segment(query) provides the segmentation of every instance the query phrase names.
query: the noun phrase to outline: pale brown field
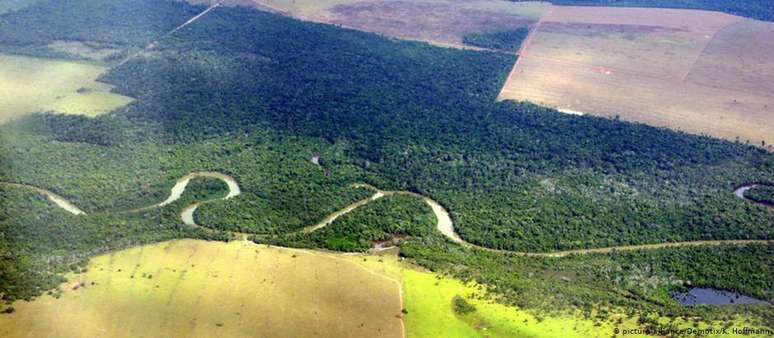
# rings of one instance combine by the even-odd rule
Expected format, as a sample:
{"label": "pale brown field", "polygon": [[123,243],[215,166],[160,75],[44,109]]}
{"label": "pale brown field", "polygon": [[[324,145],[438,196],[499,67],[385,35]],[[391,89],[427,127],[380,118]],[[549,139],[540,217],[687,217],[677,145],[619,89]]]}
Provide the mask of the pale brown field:
{"label": "pale brown field", "polygon": [[[470,1],[448,0],[390,0],[370,1],[348,0],[228,0],[223,3],[229,5],[246,5],[251,4],[256,7],[305,20],[331,24],[380,34],[391,37],[429,42],[433,44],[450,47],[473,48],[462,43],[463,36],[468,33],[515,29],[533,24],[548,7],[548,3],[534,1],[517,3],[499,0],[474,0]],[[188,0],[195,3],[211,3],[216,0]]]}
{"label": "pale brown field", "polygon": [[654,26],[667,28],[682,29],[690,31],[700,31],[712,33],[732,22],[742,20],[742,18],[719,12],[696,10],[649,8],[605,7],[561,6],[552,6],[546,12],[543,20],[547,22],[560,22],[591,23],[611,25],[621,25]]}
{"label": "pale brown field", "polygon": [[688,74],[687,81],[708,86],[727,89],[733,91],[749,92],[770,97],[774,96],[774,58],[772,54],[774,50],[774,23],[751,20],[744,20],[725,27],[716,33]]}
{"label": "pale brown field", "polygon": [[0,337],[396,337],[403,337],[401,289],[396,258],[359,255],[355,256],[261,246],[246,242],[210,242],[191,240],[178,240],[137,247],[93,258],[86,273],[70,276],[70,282],[60,287],[63,291],[61,298],[43,296],[31,302],[18,301],[13,304],[15,313],[0,315]]}
{"label": "pale brown field", "polygon": [[488,31],[509,30],[528,26],[534,23],[535,19],[520,13],[508,12],[501,12],[490,10],[485,6],[478,7],[470,3],[464,5],[458,2],[436,1],[380,1],[376,2],[364,2],[333,6],[327,21],[331,23],[361,30],[374,32],[393,37],[431,42],[449,45],[463,45],[463,37],[466,33]]}
{"label": "pale brown field", "polygon": [[766,56],[774,51],[774,25],[715,12],[689,10],[552,6],[541,19],[538,27],[523,48],[520,57],[501,93],[499,98],[530,101],[562,109],[604,116],[619,116],[624,119],[729,139],[748,140],[755,144],[774,144],[774,61]]}

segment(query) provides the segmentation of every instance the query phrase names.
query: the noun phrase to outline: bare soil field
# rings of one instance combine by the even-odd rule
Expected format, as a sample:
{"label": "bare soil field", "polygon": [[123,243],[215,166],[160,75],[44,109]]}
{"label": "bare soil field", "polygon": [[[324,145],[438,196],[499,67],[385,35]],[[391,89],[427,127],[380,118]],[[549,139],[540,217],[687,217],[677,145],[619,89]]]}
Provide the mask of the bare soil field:
{"label": "bare soil field", "polygon": [[771,54],[774,50],[774,23],[751,20],[744,20],[725,27],[716,33],[688,74],[687,81],[713,87],[745,92],[752,92],[764,96],[774,96],[774,59]]}
{"label": "bare soil field", "polygon": [[545,13],[544,21],[549,22],[569,22],[589,24],[652,26],[712,33],[732,22],[743,20],[743,18],[719,12],[698,10],[692,10],[657,8],[602,7],[570,6],[551,6],[550,10]]}
{"label": "bare soil field", "polygon": [[[532,25],[548,7],[548,3],[540,2],[523,2],[517,3],[499,0],[475,0],[471,1],[451,0],[422,0],[418,1],[398,0],[365,1],[347,0],[226,0],[223,5],[245,5],[249,3],[256,7],[306,20],[337,25],[398,38],[423,41],[443,46],[473,48],[462,43],[463,36],[467,33],[511,30]],[[195,3],[211,3],[215,0],[188,0]]]}
{"label": "bare soil field", "polygon": [[477,9],[462,6],[458,3],[446,2],[381,1],[380,1],[355,3],[348,5],[338,5],[331,8],[330,23],[336,24],[361,30],[375,32],[394,37],[431,42],[437,42],[454,45],[462,45],[462,39],[465,34],[471,32],[496,31],[510,30],[531,25],[534,19],[516,14]]}
{"label": "bare soil field", "polygon": [[774,142],[774,61],[765,56],[774,50],[774,24],[714,12],[691,10],[552,6],[540,20],[540,25],[523,47],[520,59],[503,88],[499,98],[530,101],[558,108],[605,116],[619,116],[625,119],[733,140],[738,139],[758,144]]}

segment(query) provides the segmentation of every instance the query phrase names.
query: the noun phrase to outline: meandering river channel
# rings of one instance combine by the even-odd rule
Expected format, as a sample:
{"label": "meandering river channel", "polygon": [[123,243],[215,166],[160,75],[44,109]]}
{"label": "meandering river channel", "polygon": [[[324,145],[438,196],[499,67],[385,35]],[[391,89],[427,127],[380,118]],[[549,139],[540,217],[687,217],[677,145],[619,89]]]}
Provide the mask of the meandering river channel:
{"label": "meandering river channel", "polygon": [[[682,246],[735,245],[774,243],[772,240],[716,240],[673,242],[586,249],[569,250],[544,253],[520,252],[488,248],[465,241],[455,230],[454,223],[447,210],[438,202],[428,197],[413,192],[403,191],[385,191],[366,184],[354,184],[353,187],[370,189],[375,192],[372,196],[353,203],[342,209],[331,214],[318,223],[302,229],[303,232],[314,232],[331,224],[335,219],[371,202],[392,194],[407,194],[422,198],[431,208],[437,220],[437,230],[452,242],[471,248],[488,251],[527,256],[542,257],[562,257],[576,254],[607,253],[619,251],[630,251]],[[217,172],[203,171],[193,172],[178,179],[165,200],[151,206],[130,210],[125,212],[133,212],[166,206],[180,199],[190,181],[198,177],[208,177],[222,180],[228,187],[228,192],[225,197],[192,203],[182,209],[180,216],[183,223],[192,226],[197,226],[193,215],[200,205],[217,200],[231,199],[242,193],[236,180],[231,176]],[[25,184],[0,182],[3,185],[29,189],[44,195],[53,203],[63,209],[75,215],[85,215],[83,211],[63,197],[48,190]],[[738,188],[733,192],[737,197],[745,199],[744,192],[757,186],[759,184],[749,184]],[[242,238],[246,234],[239,234]]]}

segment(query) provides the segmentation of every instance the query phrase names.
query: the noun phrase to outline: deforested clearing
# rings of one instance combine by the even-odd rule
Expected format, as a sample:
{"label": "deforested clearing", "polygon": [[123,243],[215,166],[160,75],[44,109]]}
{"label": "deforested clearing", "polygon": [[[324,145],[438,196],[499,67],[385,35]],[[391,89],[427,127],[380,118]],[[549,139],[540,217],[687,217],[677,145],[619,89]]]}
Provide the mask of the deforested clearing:
{"label": "deforested clearing", "polygon": [[[427,42],[442,46],[474,48],[463,43],[464,35],[470,33],[508,31],[529,26],[535,22],[549,5],[545,2],[530,1],[524,2],[512,2],[496,0],[457,1],[449,0],[431,0],[409,1],[384,0],[378,1],[337,0],[255,0],[252,5],[305,20],[331,24],[381,34],[386,36]],[[243,5],[247,4],[242,0],[231,0],[224,3]],[[215,0],[188,0],[195,3],[211,3]]]}
{"label": "deforested clearing", "polygon": [[531,101],[562,109],[569,109],[600,116],[619,116],[625,119],[733,140],[738,139],[760,145],[774,143],[774,87],[774,61],[764,56],[774,51],[774,23],[763,22],[716,12],[694,10],[552,6],[541,19],[540,23],[522,48],[521,55],[501,93],[499,98]]}
{"label": "deforested clearing", "polygon": [[139,336],[172,337],[229,337],[252,336],[259,331],[279,337],[342,337],[349,336],[372,337],[402,337],[400,285],[383,266],[394,262],[380,263],[373,257],[358,257],[360,263],[351,257],[317,252],[259,246],[243,241],[226,243],[189,240],[178,240],[133,248],[93,258],[87,272],[71,276],[70,281],[60,287],[62,297],[44,296],[30,302],[14,302],[15,312],[0,317],[0,337],[36,336],[63,337],[134,337]]}
{"label": "deforested clearing", "polygon": [[28,113],[49,111],[93,116],[108,112],[131,102],[131,98],[110,92],[111,86],[94,80],[108,68],[93,64],[71,61],[46,59],[0,54],[0,124]]}

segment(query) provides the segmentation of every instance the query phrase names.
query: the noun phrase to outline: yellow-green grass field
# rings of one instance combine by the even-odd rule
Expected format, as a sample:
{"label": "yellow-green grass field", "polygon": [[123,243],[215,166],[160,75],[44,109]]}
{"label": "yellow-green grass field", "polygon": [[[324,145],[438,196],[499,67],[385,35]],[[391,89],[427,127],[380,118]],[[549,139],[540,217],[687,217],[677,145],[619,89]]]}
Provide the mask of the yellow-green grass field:
{"label": "yellow-green grass field", "polygon": [[[610,337],[614,329],[609,323],[595,328],[593,321],[581,320],[571,317],[547,317],[538,322],[537,318],[526,311],[481,299],[476,299],[476,295],[483,294],[481,288],[471,285],[467,285],[458,280],[440,277],[434,274],[407,269],[402,273],[405,292],[405,305],[408,312],[406,319],[407,337]],[[477,308],[474,313],[462,316],[454,313],[452,301],[455,296],[463,297]],[[426,325],[426,323],[437,323],[437,325]]]}
{"label": "yellow-green grass field", "polygon": [[131,102],[131,98],[109,92],[112,86],[94,80],[105,71],[105,67],[86,63],[0,54],[0,124],[28,113],[46,111],[93,116],[108,112]]}
{"label": "yellow-green grass field", "polygon": [[69,276],[70,282],[60,287],[62,294],[59,299],[47,295],[30,302],[18,301],[13,304],[16,312],[0,316],[0,337],[264,337],[402,337],[400,282],[371,269],[388,264],[369,257],[348,257],[343,255],[261,246],[244,241],[226,243],[191,240],[179,240],[138,247],[92,258],[86,273]]}
{"label": "yellow-green grass field", "polygon": [[[483,299],[484,292],[481,286],[470,283],[466,284],[458,280],[409,268],[403,269],[404,301],[407,312],[405,319],[407,337],[486,337],[493,338],[540,337],[612,337],[618,327],[620,337],[624,330],[639,329],[636,318],[628,318],[623,315],[624,311],[612,311],[609,319],[597,325],[593,320],[581,318],[580,313],[557,316],[543,316],[537,317],[529,311]],[[463,315],[458,314],[454,311],[453,302],[454,296],[460,296],[475,307],[475,312]],[[721,328],[723,323],[701,323],[695,328],[690,320],[677,319],[672,323],[679,329],[706,329],[710,327]],[[731,327],[756,327],[738,318]],[[626,334],[625,337],[646,337],[648,335]],[[658,321],[667,327],[669,319],[663,318]],[[742,335],[728,334],[721,337],[742,337]]]}

